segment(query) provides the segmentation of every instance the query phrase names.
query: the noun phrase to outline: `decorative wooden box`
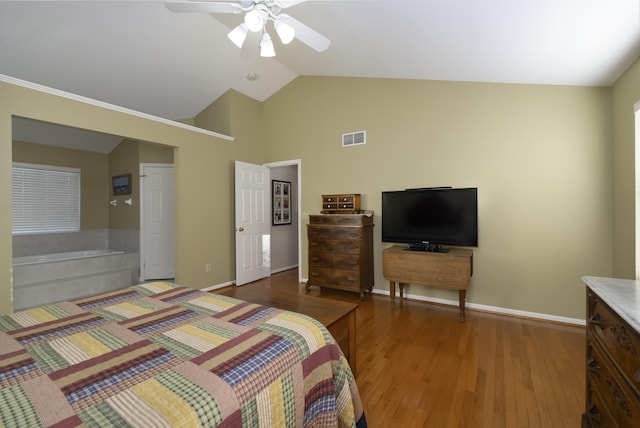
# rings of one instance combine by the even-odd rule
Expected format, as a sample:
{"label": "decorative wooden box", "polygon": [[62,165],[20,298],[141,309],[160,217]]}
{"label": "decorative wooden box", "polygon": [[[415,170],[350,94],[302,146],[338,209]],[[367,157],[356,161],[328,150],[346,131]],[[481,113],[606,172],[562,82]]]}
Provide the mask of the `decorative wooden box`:
{"label": "decorative wooden box", "polygon": [[335,194],[331,195],[322,195],[322,214],[356,214],[360,213],[360,194]]}

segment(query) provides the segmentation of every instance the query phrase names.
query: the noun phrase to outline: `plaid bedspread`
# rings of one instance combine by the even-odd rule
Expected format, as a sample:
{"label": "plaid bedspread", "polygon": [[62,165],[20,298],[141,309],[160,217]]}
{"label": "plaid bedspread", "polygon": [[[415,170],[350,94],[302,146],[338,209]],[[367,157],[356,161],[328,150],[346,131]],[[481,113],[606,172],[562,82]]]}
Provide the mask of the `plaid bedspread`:
{"label": "plaid bedspread", "polygon": [[354,378],[346,360],[328,331],[318,322],[306,316],[162,282],[154,282],[82,299],[50,305],[0,317],[0,426],[21,427],[57,426],[142,427],[272,427],[345,427],[366,426],[362,405]]}

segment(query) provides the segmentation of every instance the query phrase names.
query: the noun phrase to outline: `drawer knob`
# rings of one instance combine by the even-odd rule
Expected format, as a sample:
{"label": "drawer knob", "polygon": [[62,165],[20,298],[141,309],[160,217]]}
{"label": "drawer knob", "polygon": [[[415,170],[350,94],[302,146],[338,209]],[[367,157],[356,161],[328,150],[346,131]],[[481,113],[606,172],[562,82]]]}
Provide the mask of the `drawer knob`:
{"label": "drawer knob", "polygon": [[599,375],[601,370],[601,368],[598,363],[594,358],[590,358],[587,363],[588,370],[594,373]]}
{"label": "drawer knob", "polygon": [[[595,405],[591,405],[587,411],[587,412],[582,415],[590,422],[595,422],[598,427],[602,422],[602,416],[599,411]],[[591,423],[588,425],[592,425]]]}
{"label": "drawer knob", "polygon": [[605,323],[601,316],[597,313],[595,313],[588,319],[589,325],[593,325],[601,327],[599,328],[604,328]]}

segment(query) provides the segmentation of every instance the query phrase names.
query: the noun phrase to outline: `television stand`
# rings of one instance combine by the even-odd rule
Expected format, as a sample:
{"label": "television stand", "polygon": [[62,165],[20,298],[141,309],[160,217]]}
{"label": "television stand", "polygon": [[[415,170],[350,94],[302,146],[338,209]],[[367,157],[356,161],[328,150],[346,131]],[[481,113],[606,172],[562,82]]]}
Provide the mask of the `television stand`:
{"label": "television stand", "polygon": [[459,290],[460,321],[465,322],[465,306],[466,290],[469,286],[473,270],[473,251],[468,249],[449,248],[447,252],[413,251],[407,251],[407,247],[401,246],[394,246],[383,250],[383,276],[390,282],[390,293],[392,306],[395,306],[395,293],[396,283],[399,284],[401,301],[403,297],[404,284],[412,284],[429,286],[448,289]]}

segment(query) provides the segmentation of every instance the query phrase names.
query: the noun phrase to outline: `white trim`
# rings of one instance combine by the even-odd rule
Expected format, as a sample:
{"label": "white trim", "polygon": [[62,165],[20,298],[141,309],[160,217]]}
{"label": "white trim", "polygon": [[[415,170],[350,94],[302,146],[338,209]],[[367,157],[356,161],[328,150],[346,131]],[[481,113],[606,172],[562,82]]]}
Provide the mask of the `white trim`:
{"label": "white trim", "polygon": [[[567,324],[585,326],[586,320],[558,316],[547,314],[525,311],[466,302],[465,308],[476,309],[480,311],[525,318],[535,319],[543,321],[548,321]],[[451,306],[458,307],[459,303],[458,301],[409,294],[405,293],[404,297],[414,300],[440,304]],[[381,289],[373,288],[372,293],[390,296],[390,291]]]}
{"label": "white trim", "polygon": [[[533,312],[517,310],[512,309],[466,302],[465,308],[477,309],[478,311],[487,312],[516,317],[533,319],[543,321],[582,326],[586,326],[586,320]],[[404,297],[409,299],[423,302],[440,304],[449,306],[458,307],[460,303],[456,300],[442,299],[404,293]],[[372,294],[374,294],[390,296],[390,290],[372,288]],[[305,278],[299,282],[306,282],[309,280]]]}
{"label": "white trim", "polygon": [[23,80],[0,74],[0,82],[4,82],[45,93],[55,95],[64,98],[81,102],[114,111],[153,121],[171,126],[185,129],[190,131],[231,141],[234,141],[233,137],[183,123],[145,113],[78,95]]}
{"label": "white trim", "polygon": [[[301,159],[292,159],[294,160],[272,162],[270,163],[265,163],[262,165],[269,168],[273,168],[289,166],[297,166],[297,212],[298,228],[297,232],[298,242],[298,266],[302,266],[302,193],[302,163]],[[299,274],[298,281],[303,282],[302,274],[299,269]],[[285,270],[290,268],[286,268]]]}
{"label": "white trim", "polygon": [[640,100],[634,104],[634,143],[635,153],[634,164],[635,168],[634,185],[634,198],[635,216],[634,220],[635,232],[634,242],[635,252],[635,278],[640,280],[640,251],[637,250],[640,248],[640,171],[639,167],[640,165]]}
{"label": "white trim", "polygon": [[285,267],[270,271],[272,275],[277,273],[286,271],[297,268],[300,266],[298,265],[293,265]]}
{"label": "white trim", "polygon": [[228,282],[227,282],[203,288],[200,290],[207,292],[227,287],[232,286],[235,284],[235,281],[230,281]]}

